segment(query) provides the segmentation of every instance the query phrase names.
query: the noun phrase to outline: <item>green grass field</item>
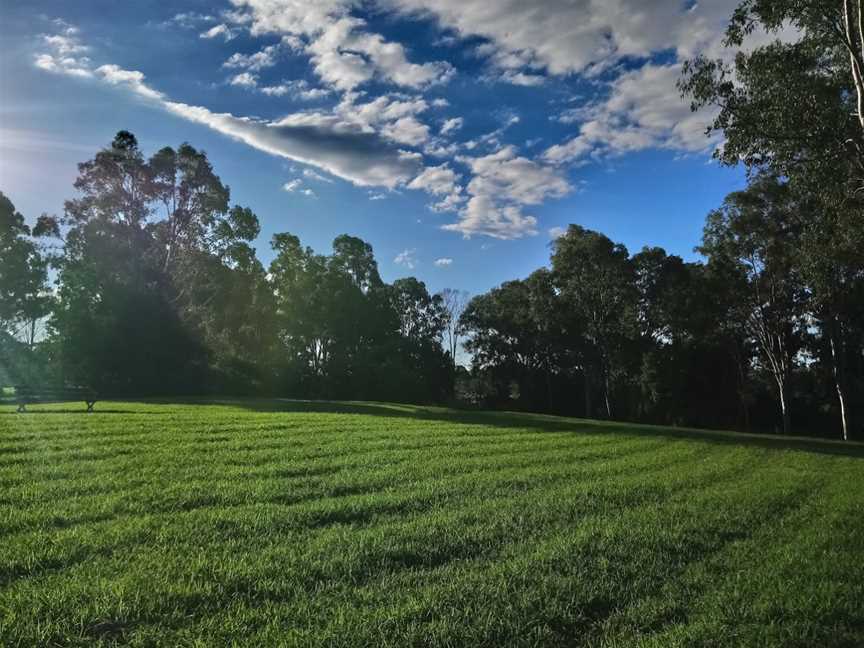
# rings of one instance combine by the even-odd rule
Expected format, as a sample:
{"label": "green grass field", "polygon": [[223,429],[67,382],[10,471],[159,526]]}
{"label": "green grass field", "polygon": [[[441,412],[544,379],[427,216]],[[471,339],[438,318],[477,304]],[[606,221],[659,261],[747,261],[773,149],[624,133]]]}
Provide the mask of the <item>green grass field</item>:
{"label": "green grass field", "polygon": [[0,407],[0,645],[499,646],[864,646],[864,452],[860,447],[757,439],[523,415],[467,414],[436,409],[370,404],[245,403],[204,405],[100,402],[94,415],[81,414],[82,405],[36,407],[24,416]]}

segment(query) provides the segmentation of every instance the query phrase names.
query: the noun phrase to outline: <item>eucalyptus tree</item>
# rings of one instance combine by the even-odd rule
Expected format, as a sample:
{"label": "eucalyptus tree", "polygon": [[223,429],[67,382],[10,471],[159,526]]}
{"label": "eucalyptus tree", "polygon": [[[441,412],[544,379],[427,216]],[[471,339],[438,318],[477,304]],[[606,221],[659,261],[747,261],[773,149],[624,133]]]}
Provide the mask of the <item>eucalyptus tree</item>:
{"label": "eucalyptus tree", "polygon": [[808,289],[809,311],[818,329],[816,353],[826,368],[837,400],[841,431],[844,440],[849,439],[864,398],[864,384],[861,384],[864,353],[864,204],[859,196],[834,195],[833,201],[824,188],[818,189],[818,198],[814,198],[814,190],[805,186],[801,193],[799,264]]}
{"label": "eucalyptus tree", "polygon": [[466,336],[465,348],[472,354],[474,371],[490,373],[497,377],[499,393],[508,392],[511,384],[518,384],[520,397],[526,392],[536,393],[535,379],[542,378],[544,387],[546,406],[548,406],[550,381],[560,364],[559,354],[563,344],[563,333],[560,327],[561,319],[556,312],[558,303],[549,271],[541,268],[524,280],[508,281],[486,293],[472,298],[460,319],[460,325]]}
{"label": "eucalyptus tree", "polygon": [[460,323],[460,319],[469,301],[469,292],[462,290],[450,288],[446,288],[439,293],[445,313],[444,341],[446,350],[448,351],[455,370],[457,366],[457,356],[460,348],[459,343],[463,333]]}
{"label": "eucalyptus tree", "polygon": [[59,303],[51,320],[61,354],[73,377],[123,390],[148,391],[167,389],[170,383],[160,373],[177,379],[170,388],[203,389],[208,384],[207,375],[222,367],[245,362],[260,345],[255,332],[266,328],[249,326],[260,304],[265,275],[250,243],[260,233],[257,217],[247,208],[230,205],[230,192],[213,170],[205,154],[184,143],[179,149],[163,148],[147,161],[133,134],[121,130],[110,144],[80,166],[75,186],[79,196],[66,202],[62,224],[63,252],[59,259]]}
{"label": "eucalyptus tree", "polygon": [[762,360],[776,385],[784,433],[789,433],[791,418],[788,385],[802,342],[802,334],[806,326],[806,287],[801,273],[798,255],[801,235],[796,216],[798,206],[787,184],[767,173],[754,178],[747,189],[728,195],[722,207],[708,214],[700,250],[711,261],[729,263],[742,278],[741,317],[749,335],[757,342]]}
{"label": "eucalyptus tree", "polygon": [[[691,99],[694,109],[712,105],[718,111],[709,130],[723,133],[723,146],[716,151],[717,158],[731,165],[742,161],[750,168],[770,167],[777,174],[791,178],[803,174],[829,184],[848,183],[859,188],[864,180],[864,122],[861,75],[863,38],[860,0],[744,0],[733,13],[724,43],[735,62],[701,57],[686,62],[680,86],[683,94]],[[773,43],[749,49],[747,39],[759,30],[779,37]]]}
{"label": "eucalyptus tree", "polygon": [[[602,234],[571,224],[565,234],[553,243],[552,266],[553,280],[568,310],[581,325],[576,329],[584,338],[587,348],[583,354],[583,369],[587,392],[594,383],[601,388],[607,417],[612,418],[614,413],[612,389],[614,380],[625,373],[624,353],[627,339],[633,335],[635,326],[635,307],[637,300],[633,265],[625,245],[614,243]],[[583,340],[574,340],[574,344],[581,344]]]}
{"label": "eucalyptus tree", "polygon": [[47,291],[47,278],[48,260],[31,235],[44,233],[45,221],[39,221],[33,232],[8,197],[0,191],[0,333],[25,340],[31,348],[35,342],[36,323],[47,315],[51,301]]}

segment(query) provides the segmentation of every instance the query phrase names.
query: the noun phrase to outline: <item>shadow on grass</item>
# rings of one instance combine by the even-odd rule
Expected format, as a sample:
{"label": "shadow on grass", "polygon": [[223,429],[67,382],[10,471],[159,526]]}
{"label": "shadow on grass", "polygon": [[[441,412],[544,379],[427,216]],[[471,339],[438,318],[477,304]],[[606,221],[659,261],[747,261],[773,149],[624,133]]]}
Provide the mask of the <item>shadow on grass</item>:
{"label": "shadow on grass", "polygon": [[113,415],[119,414],[128,415],[149,415],[155,412],[147,412],[119,409],[94,409],[91,413],[84,408],[76,409],[63,407],[62,409],[51,409],[45,408],[29,409],[24,412],[18,412],[14,409],[0,410],[0,416],[5,415],[23,417],[27,417],[35,415],[58,414],[63,414],[74,415],[78,414],[91,416],[104,414]]}
{"label": "shadow on grass", "polygon": [[859,458],[864,458],[864,443],[825,439],[658,426],[634,423],[558,417],[553,415],[498,411],[459,410],[441,407],[359,401],[332,401],[281,399],[226,399],[184,398],[180,399],[144,399],[131,402],[155,405],[201,405],[234,407],[261,413],[303,413],[352,414],[487,426],[502,428],[515,428],[528,431],[565,433],[620,434],[661,437],[677,440],[687,439],[719,444],[748,446],[774,450],[792,450]]}

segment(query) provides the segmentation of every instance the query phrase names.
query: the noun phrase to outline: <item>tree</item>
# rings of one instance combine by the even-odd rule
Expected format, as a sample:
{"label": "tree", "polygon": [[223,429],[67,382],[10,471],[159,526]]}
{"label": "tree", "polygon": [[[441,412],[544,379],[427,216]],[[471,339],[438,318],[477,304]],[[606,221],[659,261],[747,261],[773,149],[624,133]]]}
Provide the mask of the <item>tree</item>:
{"label": "tree", "polygon": [[848,398],[853,380],[850,369],[861,355],[864,347],[864,230],[861,206],[843,197],[837,197],[832,206],[823,193],[816,201],[808,191],[802,201],[804,206],[799,218],[802,230],[799,254],[802,274],[807,284],[810,313],[818,326],[818,340],[816,354],[829,369],[830,377],[837,399],[842,436],[845,441],[850,438],[851,420],[854,420],[854,400]]}
{"label": "tree", "polygon": [[[518,385],[518,395],[523,400],[530,400],[535,408],[540,402],[548,409],[551,398],[551,383],[553,375],[563,364],[562,360],[564,333],[559,311],[560,305],[549,271],[541,268],[524,280],[507,282],[485,294],[472,298],[460,319],[460,326],[467,336],[465,347],[473,356],[474,371],[491,373],[496,377],[498,397],[508,396],[512,385]],[[544,386],[538,391],[538,382]]]}
{"label": "tree", "polygon": [[553,243],[552,265],[554,281],[570,311],[579,323],[574,329],[583,331],[587,345],[582,354],[585,380],[586,400],[592,383],[600,383],[607,417],[613,417],[612,383],[622,368],[621,355],[625,340],[631,333],[635,317],[634,307],[636,300],[633,267],[626,247],[614,243],[602,234],[571,224],[565,234]]}
{"label": "tree", "polygon": [[[24,218],[15,208],[10,199],[0,192],[0,332],[13,336],[23,336],[31,348],[35,342],[36,323],[48,313],[50,300],[46,290],[48,261],[31,238],[31,230],[26,224]],[[43,218],[37,225],[35,233],[44,233],[46,222]]]}
{"label": "tree", "polygon": [[[165,147],[146,161],[133,134],[121,130],[110,144],[91,160],[81,164],[75,186],[80,196],[65,203],[63,253],[59,260],[59,301],[51,322],[62,362],[69,377],[104,389],[143,393],[182,389],[198,391],[255,384],[248,365],[268,347],[263,334],[269,330],[261,308],[267,308],[265,275],[249,242],[259,234],[258,218],[247,208],[230,205],[230,193],[215,174],[205,154],[184,143],[177,151]],[[261,324],[251,323],[260,316]]]}
{"label": "tree", "polygon": [[[851,181],[859,187],[864,169],[864,133],[856,105],[860,84],[852,80],[860,75],[849,62],[860,58],[860,51],[850,58],[850,49],[860,49],[860,32],[854,39],[845,33],[844,7],[860,12],[859,0],[745,0],[735,11],[727,31],[724,45],[736,53],[731,67],[722,60],[699,58],[686,62],[680,87],[684,95],[691,98],[693,109],[714,105],[718,111],[710,130],[723,132],[724,145],[714,153],[723,163],[736,164],[742,160],[750,168],[768,166],[780,176],[808,175],[832,183]],[[776,42],[748,51],[744,49],[745,39],[757,29],[775,33],[784,28],[797,33],[799,38],[793,42]]]}
{"label": "tree", "polygon": [[805,287],[796,259],[800,234],[794,216],[797,206],[787,185],[772,175],[759,175],[745,191],[734,192],[727,197],[722,208],[709,214],[700,251],[713,261],[730,263],[743,279],[742,316],[749,333],[757,342],[767,368],[776,384],[784,432],[790,432],[790,412],[788,398],[788,384],[797,354],[801,346],[805,312]]}
{"label": "tree", "polygon": [[469,301],[469,295],[467,291],[450,288],[445,288],[440,294],[445,314],[444,341],[455,370],[457,366],[457,356],[459,349],[459,341],[463,332],[460,326],[460,319]]}
{"label": "tree", "polygon": [[[725,164],[745,163],[753,174],[764,168],[785,179],[799,206],[800,247],[797,268],[806,279],[811,311],[819,332],[817,354],[831,370],[844,438],[848,436],[845,364],[855,357],[855,327],[848,314],[863,263],[853,251],[864,227],[859,197],[864,181],[864,49],[864,7],[860,0],[744,0],[735,11],[727,31],[725,45],[736,54],[732,67],[719,60],[694,59],[686,64],[681,91],[692,99],[694,109],[711,104],[719,110],[710,130],[722,131],[725,145],[715,153]],[[747,37],[759,30],[770,33],[795,32],[794,42],[776,42],[746,52],[744,47]]]}
{"label": "tree", "polygon": [[337,237],[333,242],[333,255],[331,259],[331,264],[335,269],[345,273],[351,280],[355,286],[365,293],[382,285],[374,255],[371,245],[358,238],[343,234]]}

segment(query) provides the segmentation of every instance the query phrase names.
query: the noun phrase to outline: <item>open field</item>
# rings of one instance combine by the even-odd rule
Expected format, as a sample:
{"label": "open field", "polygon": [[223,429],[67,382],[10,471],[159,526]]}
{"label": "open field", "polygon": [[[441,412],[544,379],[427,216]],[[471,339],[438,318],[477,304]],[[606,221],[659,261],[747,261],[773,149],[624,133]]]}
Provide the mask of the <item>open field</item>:
{"label": "open field", "polygon": [[864,646],[864,451],[858,446],[766,441],[524,415],[462,414],[438,409],[368,404],[243,403],[211,405],[98,403],[95,415],[80,414],[81,405],[35,407],[25,416],[0,408],[0,645],[104,645],[489,646],[541,645],[632,646]]}

